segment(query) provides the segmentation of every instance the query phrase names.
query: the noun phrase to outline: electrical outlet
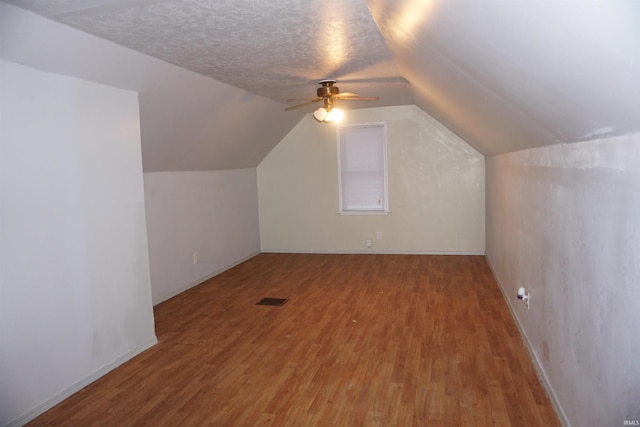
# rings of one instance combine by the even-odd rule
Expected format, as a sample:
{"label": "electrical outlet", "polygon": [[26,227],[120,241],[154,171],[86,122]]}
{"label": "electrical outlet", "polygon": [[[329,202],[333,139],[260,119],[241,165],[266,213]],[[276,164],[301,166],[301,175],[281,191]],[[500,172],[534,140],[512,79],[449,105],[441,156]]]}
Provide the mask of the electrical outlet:
{"label": "electrical outlet", "polygon": [[527,310],[529,310],[530,306],[530,291],[525,291],[527,290],[523,287],[518,288],[517,298],[519,299],[526,302],[527,304]]}
{"label": "electrical outlet", "polygon": [[382,233],[381,231],[377,231],[376,234],[376,239],[380,240],[384,237],[382,237]]}
{"label": "electrical outlet", "polygon": [[372,240],[370,239],[366,239],[366,243],[365,241],[367,248],[371,248],[372,246]]}
{"label": "electrical outlet", "polygon": [[193,252],[193,263],[194,265],[198,263],[199,259],[199,254],[196,250],[196,252]]}

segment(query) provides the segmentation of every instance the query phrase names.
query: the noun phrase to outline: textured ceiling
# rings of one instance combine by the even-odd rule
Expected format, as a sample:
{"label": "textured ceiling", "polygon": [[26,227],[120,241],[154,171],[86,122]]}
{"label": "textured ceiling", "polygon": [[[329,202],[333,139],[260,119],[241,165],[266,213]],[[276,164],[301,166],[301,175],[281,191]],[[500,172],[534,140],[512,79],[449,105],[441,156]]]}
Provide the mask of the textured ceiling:
{"label": "textured ceiling", "polygon": [[[202,75],[275,101],[279,112],[272,116],[285,127],[314,108],[283,112],[286,98],[314,96],[317,80],[336,77],[341,90],[382,98],[378,102],[345,102],[345,109],[391,105],[414,104],[443,123],[482,153],[490,155],[560,143],[571,143],[640,131],[640,0],[574,0],[552,1],[528,0],[329,0],[322,2],[291,0],[5,0],[20,7]],[[143,157],[159,146],[158,141],[144,141],[144,134],[157,136],[164,146],[161,159],[179,158],[185,140],[177,130],[172,140],[166,139],[165,121],[148,106],[143,105],[143,148]],[[208,155],[209,144],[218,143],[221,151],[232,151],[237,147],[216,135],[216,130],[203,122],[201,135],[190,151],[198,159]],[[228,167],[245,164],[254,165],[260,159],[250,151],[255,133],[241,137],[245,150]],[[151,158],[149,171],[199,168],[191,158],[176,166]],[[226,103],[203,96],[200,102],[210,103],[208,116],[224,117]],[[154,96],[145,87],[140,91],[143,102],[153,105]],[[184,97],[182,117],[189,114],[187,92],[176,93]],[[121,75],[132,72],[126,63],[112,72]],[[279,140],[268,140],[260,153],[277,144]],[[239,103],[235,112],[251,111]],[[53,50],[50,62],[60,61]],[[228,92],[216,86],[212,92]],[[195,120],[185,116],[185,124]],[[23,55],[10,48],[15,56]],[[280,128],[273,138],[284,132]]]}
{"label": "textured ceiling", "polygon": [[[383,99],[375,106],[413,103],[407,83],[398,73],[392,55],[371,16],[364,0],[330,1],[320,8],[317,2],[294,0],[133,0],[10,0],[9,2],[97,36],[279,102],[283,102],[288,98],[314,96],[317,81],[326,78],[337,78],[341,84],[341,90],[379,96]],[[371,83],[384,83],[387,89]]]}

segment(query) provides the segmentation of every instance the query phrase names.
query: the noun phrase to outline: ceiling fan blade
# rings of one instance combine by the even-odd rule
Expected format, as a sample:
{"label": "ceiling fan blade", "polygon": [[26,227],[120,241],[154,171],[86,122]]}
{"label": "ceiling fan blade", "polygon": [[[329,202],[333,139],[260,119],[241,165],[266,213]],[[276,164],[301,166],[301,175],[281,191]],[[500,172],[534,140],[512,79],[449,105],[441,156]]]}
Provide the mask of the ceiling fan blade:
{"label": "ceiling fan blade", "polygon": [[332,96],[335,98],[350,97],[356,96],[360,96],[356,93],[350,92],[342,92]]}
{"label": "ceiling fan blade", "polygon": [[285,111],[288,111],[304,107],[312,104],[318,101],[323,98],[319,98],[319,99],[316,100],[316,99],[296,105],[285,108]]}
{"label": "ceiling fan blade", "polygon": [[292,98],[285,100],[288,102],[294,102],[311,101],[315,102],[321,99],[322,98],[316,97],[305,97],[301,98]]}
{"label": "ceiling fan blade", "polygon": [[362,97],[359,96],[355,97],[348,97],[340,98],[341,101],[376,101],[380,99],[379,97]]}

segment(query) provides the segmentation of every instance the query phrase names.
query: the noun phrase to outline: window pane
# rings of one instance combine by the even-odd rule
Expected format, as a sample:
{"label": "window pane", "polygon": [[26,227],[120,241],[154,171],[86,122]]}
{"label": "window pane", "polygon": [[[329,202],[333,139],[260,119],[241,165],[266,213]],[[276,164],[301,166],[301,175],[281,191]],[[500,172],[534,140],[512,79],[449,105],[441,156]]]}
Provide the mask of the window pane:
{"label": "window pane", "polygon": [[345,133],[345,137],[347,142],[344,146],[344,162],[343,166],[345,171],[382,171],[384,167],[382,148],[382,140],[379,135],[381,128],[368,128],[364,129],[359,129],[351,130]]}
{"label": "window pane", "polygon": [[370,124],[359,126],[347,126],[340,128],[339,137],[340,174],[341,190],[341,211],[383,211],[387,210],[386,199],[386,180],[385,161],[384,124]]}
{"label": "window pane", "polygon": [[383,209],[384,205],[383,200],[384,177],[382,172],[361,172],[359,173],[345,173],[343,176],[343,209],[348,210],[378,210]]}

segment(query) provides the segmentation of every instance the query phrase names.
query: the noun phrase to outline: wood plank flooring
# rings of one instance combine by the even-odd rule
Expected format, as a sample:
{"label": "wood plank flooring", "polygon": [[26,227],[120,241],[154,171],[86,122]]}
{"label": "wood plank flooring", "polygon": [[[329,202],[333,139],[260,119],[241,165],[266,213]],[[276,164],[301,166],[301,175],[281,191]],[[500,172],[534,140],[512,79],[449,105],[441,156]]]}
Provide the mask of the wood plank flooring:
{"label": "wood plank flooring", "polygon": [[[154,308],[159,343],[37,418],[29,425],[108,426],[258,426],[263,425],[286,426],[559,426],[558,419],[538,379],[518,331],[483,256],[473,256],[262,254]],[[263,297],[290,298],[284,306],[276,307],[254,305]]]}

